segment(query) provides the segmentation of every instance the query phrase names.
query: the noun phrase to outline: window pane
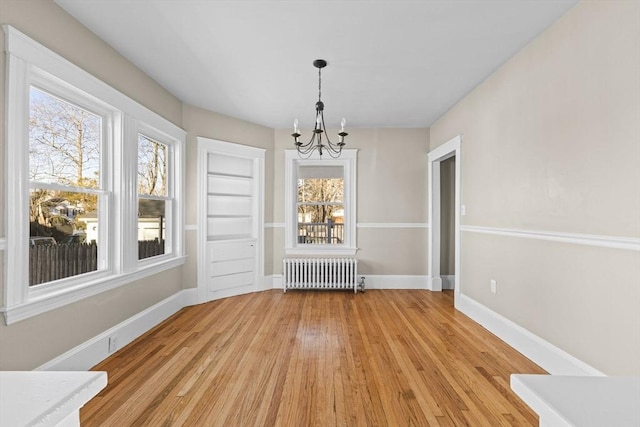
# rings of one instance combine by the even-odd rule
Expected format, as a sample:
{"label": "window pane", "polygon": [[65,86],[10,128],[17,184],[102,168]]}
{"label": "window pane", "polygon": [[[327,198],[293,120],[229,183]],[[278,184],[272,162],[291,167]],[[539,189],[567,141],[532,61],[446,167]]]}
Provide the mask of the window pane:
{"label": "window pane", "polygon": [[30,180],[35,181],[67,185],[86,188],[99,188],[100,147],[102,118],[82,108],[31,86],[30,91],[29,136],[29,148]]}
{"label": "window pane", "polygon": [[344,240],[344,207],[343,203],[344,183],[342,167],[330,166],[326,167],[318,166],[301,166],[298,170],[299,175],[298,184],[298,244],[342,244]]}
{"label": "window pane", "polygon": [[344,205],[318,205],[298,204],[298,243],[303,244],[340,244],[344,243]]}
{"label": "window pane", "polygon": [[298,202],[302,203],[317,202],[333,203],[338,202],[343,202],[344,184],[344,180],[341,178],[306,178],[298,180]]}
{"label": "window pane", "polygon": [[97,247],[98,207],[98,195],[85,193],[34,189],[30,191],[30,204],[29,217],[30,225],[29,248],[29,284],[34,285],[65,278],[97,270],[98,251]]}
{"label": "window pane", "polygon": [[165,253],[166,228],[166,218],[165,214],[167,201],[162,200],[140,199],[138,206],[138,258],[142,259],[163,254]]}
{"label": "window pane", "polygon": [[139,133],[138,140],[138,194],[162,196],[167,196],[167,146]]}

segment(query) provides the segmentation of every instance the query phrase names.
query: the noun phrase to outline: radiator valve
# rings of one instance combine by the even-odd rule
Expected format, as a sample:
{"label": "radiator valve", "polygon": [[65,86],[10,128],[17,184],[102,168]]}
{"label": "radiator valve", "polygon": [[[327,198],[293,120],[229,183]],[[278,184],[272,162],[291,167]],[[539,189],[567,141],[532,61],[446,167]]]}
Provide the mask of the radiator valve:
{"label": "radiator valve", "polygon": [[365,290],[365,277],[363,276],[361,276],[359,281],[358,283],[358,287],[360,292],[364,292]]}

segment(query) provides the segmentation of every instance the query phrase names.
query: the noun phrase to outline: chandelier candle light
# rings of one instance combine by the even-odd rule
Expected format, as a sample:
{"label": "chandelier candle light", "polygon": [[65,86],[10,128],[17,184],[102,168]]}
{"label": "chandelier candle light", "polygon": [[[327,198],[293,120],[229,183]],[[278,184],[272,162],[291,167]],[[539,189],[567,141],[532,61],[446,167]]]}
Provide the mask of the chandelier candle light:
{"label": "chandelier candle light", "polygon": [[[346,119],[342,117],[341,124],[341,131],[338,133],[339,139],[337,143],[331,142],[326,132],[323,113],[324,109],[324,104],[321,99],[321,71],[328,63],[322,59],[317,59],[312,63],[318,70],[318,100],[316,103],[316,117],[313,132],[310,140],[306,143],[300,142],[299,138],[301,135],[298,125],[298,119],[294,119],[294,131],[291,135],[294,139],[294,143],[298,152],[301,157],[310,157],[314,150],[318,150],[318,154],[322,156],[324,152],[328,152],[331,157],[336,158],[340,156],[342,149],[345,144],[344,139],[348,134],[344,129],[346,123]],[[323,141],[323,132],[325,135]]]}

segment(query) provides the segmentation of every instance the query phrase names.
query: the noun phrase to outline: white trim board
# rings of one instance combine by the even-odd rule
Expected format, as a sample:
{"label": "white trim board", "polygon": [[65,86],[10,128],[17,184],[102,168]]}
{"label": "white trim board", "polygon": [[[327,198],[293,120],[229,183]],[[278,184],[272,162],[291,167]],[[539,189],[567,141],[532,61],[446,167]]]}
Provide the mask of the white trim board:
{"label": "white trim board", "polygon": [[265,290],[274,289],[282,289],[284,288],[283,283],[283,275],[281,274],[276,274],[269,276],[265,276],[264,288]]}
{"label": "white trim board", "polygon": [[455,300],[455,308],[462,312],[516,350],[553,375],[574,375],[605,376],[603,373],[562,350],[517,324],[467,296],[460,293]]}
{"label": "white trim board", "polygon": [[[427,228],[429,227],[428,223],[374,223],[358,222],[356,225],[357,228]],[[282,223],[265,223],[265,228],[284,228],[286,224]]]}
{"label": "white trim board", "polygon": [[365,279],[365,290],[370,289],[427,289],[427,275],[375,275],[365,274],[358,272],[358,279],[363,276]]}
{"label": "white trim board", "polygon": [[185,307],[197,304],[197,289],[193,288],[181,291],[148,308],[113,327],[77,346],[35,369],[35,370],[62,371],[77,371],[88,370],[109,356],[109,338],[116,335],[118,342],[117,351]]}
{"label": "white trim board", "polygon": [[5,250],[6,248],[6,239],[2,238],[0,240],[0,250]]}
{"label": "white trim board", "polygon": [[428,223],[357,223],[357,228],[427,228],[429,227]]}
{"label": "white trim board", "polygon": [[465,225],[461,227],[461,231],[513,237],[553,241],[601,247],[640,251],[640,238],[610,236],[604,235],[595,235],[572,233],[544,231],[525,230],[476,226]]}

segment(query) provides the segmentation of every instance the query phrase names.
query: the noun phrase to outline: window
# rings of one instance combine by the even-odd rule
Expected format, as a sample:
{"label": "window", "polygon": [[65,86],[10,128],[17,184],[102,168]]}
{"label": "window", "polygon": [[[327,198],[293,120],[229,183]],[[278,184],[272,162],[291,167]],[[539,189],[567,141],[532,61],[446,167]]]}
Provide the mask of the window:
{"label": "window", "polygon": [[166,250],[167,233],[166,222],[167,214],[171,212],[171,200],[169,188],[168,158],[170,150],[168,146],[144,134],[138,134],[138,165],[137,172],[138,206],[137,232],[138,244],[138,260],[165,254]]}
{"label": "window", "polygon": [[297,236],[298,244],[342,244],[344,240],[344,174],[342,166],[310,166],[298,165],[297,172]]}
{"label": "window", "polygon": [[6,194],[7,214],[5,304],[2,309],[7,325],[183,263],[182,208],[182,167],[185,132],[174,125],[25,36],[10,26],[5,26],[8,65],[6,106],[7,114],[7,167]]}
{"label": "window", "polygon": [[285,253],[292,254],[354,255],[356,250],[355,239],[355,216],[356,170],[357,150],[343,150],[341,157],[337,159],[323,159],[318,158],[300,159],[296,150],[286,150],[285,155],[286,160],[285,179],[286,183],[285,204]]}
{"label": "window", "polygon": [[[29,167],[29,212],[28,216],[29,236],[29,285],[33,286],[107,268],[103,258],[99,258],[98,253],[106,252],[107,248],[96,235],[91,235],[89,242],[72,242],[73,235],[86,235],[86,215],[92,216],[96,222],[107,221],[106,213],[99,209],[108,193],[101,175],[103,155],[103,122],[107,121],[103,116],[37,87],[29,86],[29,135],[28,139]],[[92,105],[89,100],[84,99],[86,105]]]}

